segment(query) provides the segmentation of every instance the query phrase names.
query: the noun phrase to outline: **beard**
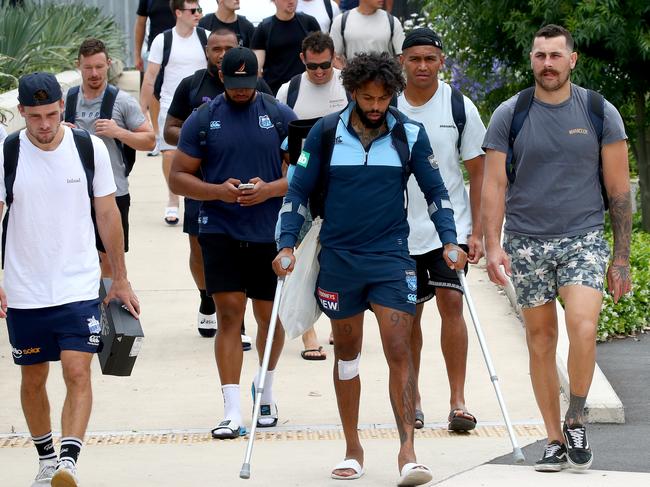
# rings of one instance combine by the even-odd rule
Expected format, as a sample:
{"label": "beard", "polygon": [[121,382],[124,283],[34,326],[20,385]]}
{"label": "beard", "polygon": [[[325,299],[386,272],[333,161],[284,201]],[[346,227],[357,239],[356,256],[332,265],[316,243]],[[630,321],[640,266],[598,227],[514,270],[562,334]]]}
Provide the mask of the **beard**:
{"label": "beard", "polygon": [[208,62],[207,67],[207,69],[210,75],[211,75],[217,79],[219,79],[219,67],[215,64]]}
{"label": "beard", "polygon": [[[560,89],[569,81],[570,71],[563,75],[563,74],[555,70],[549,69],[544,69],[539,73],[535,73],[534,77],[538,85],[546,91],[552,92]],[[556,75],[557,77],[554,79],[549,80],[544,78],[545,73],[551,73]]]}
{"label": "beard", "polygon": [[249,98],[245,100],[235,100],[229,96],[227,89],[225,92],[224,90],[224,95],[227,101],[232,104],[236,106],[241,107],[247,106],[251,103],[255,96],[256,92],[255,90],[254,90]]}
{"label": "beard", "polygon": [[[355,111],[359,117],[364,126],[371,129],[376,129],[382,126],[386,118],[386,112],[382,113],[376,110],[372,110],[368,112],[364,112],[360,107],[358,103],[355,106]],[[381,113],[381,117],[376,121],[371,120],[367,117],[366,113]]]}

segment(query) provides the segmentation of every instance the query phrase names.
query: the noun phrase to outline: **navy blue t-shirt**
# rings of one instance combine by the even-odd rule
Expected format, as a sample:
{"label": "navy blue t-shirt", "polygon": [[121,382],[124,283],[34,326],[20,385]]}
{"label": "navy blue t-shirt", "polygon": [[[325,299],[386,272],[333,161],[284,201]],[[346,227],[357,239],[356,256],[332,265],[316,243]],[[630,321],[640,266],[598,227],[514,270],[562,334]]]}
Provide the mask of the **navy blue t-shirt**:
{"label": "navy blue t-shirt", "polygon": [[[199,134],[200,130],[197,112],[193,112],[183,125],[177,148],[191,157],[202,158],[201,169],[204,181],[215,184],[220,184],[233,177],[244,183],[257,176],[267,183],[282,178],[282,161],[280,149],[282,141],[268,114],[258,92],[255,100],[248,105],[240,106],[230,102],[222,94],[210,102],[210,122],[207,132],[206,148],[201,148]],[[203,201],[199,219],[200,233],[224,234],[239,241],[273,243],[275,226],[283,198],[275,197],[260,204],[244,208],[237,203],[228,203],[221,201]],[[288,106],[278,103],[277,107],[285,127],[297,117]]]}

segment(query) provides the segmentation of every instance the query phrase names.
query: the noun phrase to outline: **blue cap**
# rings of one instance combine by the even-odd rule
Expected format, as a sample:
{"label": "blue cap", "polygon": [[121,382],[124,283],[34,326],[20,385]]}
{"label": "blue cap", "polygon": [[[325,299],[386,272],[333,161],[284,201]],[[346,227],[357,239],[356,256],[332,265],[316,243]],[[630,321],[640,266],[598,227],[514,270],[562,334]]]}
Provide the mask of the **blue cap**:
{"label": "blue cap", "polygon": [[21,105],[26,106],[36,106],[52,104],[62,99],[62,90],[55,76],[51,73],[38,72],[24,75],[19,79],[18,92],[18,100]]}

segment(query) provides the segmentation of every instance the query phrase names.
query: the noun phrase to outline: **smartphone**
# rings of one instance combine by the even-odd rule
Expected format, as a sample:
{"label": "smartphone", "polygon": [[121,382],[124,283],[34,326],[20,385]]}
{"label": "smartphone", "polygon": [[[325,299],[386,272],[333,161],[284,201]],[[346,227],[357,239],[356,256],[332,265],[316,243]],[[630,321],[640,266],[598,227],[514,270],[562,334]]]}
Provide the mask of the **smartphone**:
{"label": "smartphone", "polygon": [[238,186],[239,191],[240,190],[245,190],[254,189],[255,185],[254,183],[243,183]]}

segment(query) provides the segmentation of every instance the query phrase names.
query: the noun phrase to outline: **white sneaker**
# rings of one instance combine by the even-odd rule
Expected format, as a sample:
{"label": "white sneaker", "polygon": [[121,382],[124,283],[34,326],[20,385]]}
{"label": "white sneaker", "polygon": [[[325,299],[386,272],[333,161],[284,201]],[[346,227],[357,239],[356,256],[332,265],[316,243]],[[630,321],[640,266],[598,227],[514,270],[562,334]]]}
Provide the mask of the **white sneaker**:
{"label": "white sneaker", "polygon": [[252,339],[249,335],[241,334],[241,339],[243,351],[247,351],[251,350],[252,346]]}
{"label": "white sneaker", "polygon": [[217,323],[216,314],[207,315],[200,312],[198,312],[197,317],[197,324],[198,330],[201,336],[206,337],[213,337],[216,335],[217,327]]}
{"label": "white sneaker", "polygon": [[50,482],[55,472],[56,468],[56,460],[49,461],[39,461],[39,471],[31,487],[38,487],[48,485],[50,485]]}
{"label": "white sneaker", "polygon": [[76,466],[69,460],[62,460],[57,466],[55,473],[51,480],[51,487],[79,487],[77,476]]}

